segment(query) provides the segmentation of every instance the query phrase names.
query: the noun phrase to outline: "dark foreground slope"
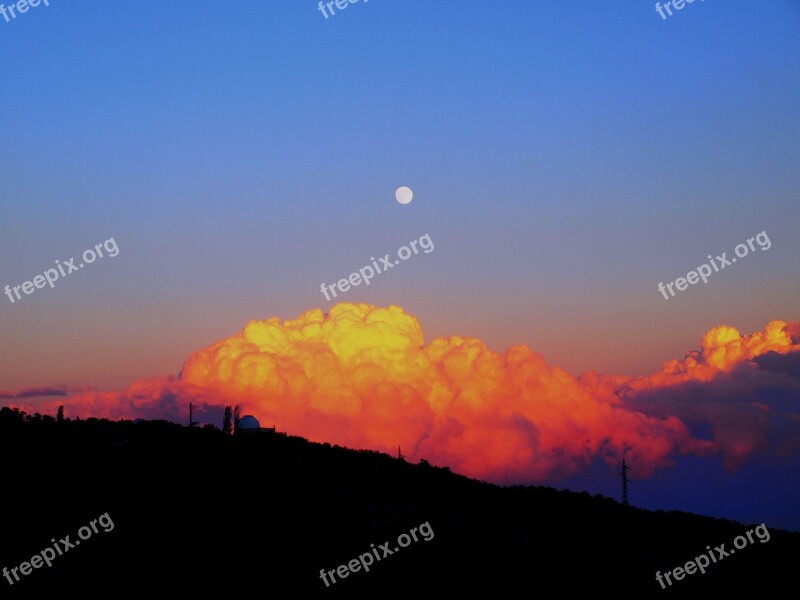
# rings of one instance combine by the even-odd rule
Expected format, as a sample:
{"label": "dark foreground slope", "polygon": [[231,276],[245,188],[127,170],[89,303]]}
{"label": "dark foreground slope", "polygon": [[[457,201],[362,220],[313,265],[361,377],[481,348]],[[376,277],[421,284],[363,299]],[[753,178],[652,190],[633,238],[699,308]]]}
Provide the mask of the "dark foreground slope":
{"label": "dark foreground slope", "polygon": [[[225,436],[219,430],[188,428],[164,422],[57,421],[22,417],[5,408],[0,413],[0,452],[3,468],[0,478],[0,568],[13,569],[68,535],[74,547],[24,576],[12,584],[0,576],[2,597],[42,597],[43,592],[77,594],[83,597],[111,597],[151,591],[183,597],[198,593],[282,598],[349,598],[468,597],[510,598],[551,595],[545,590],[596,594],[610,589],[619,597],[658,597],[751,592],[772,597],[780,588],[796,589],[794,570],[800,553],[800,535],[770,529],[769,542],[756,542],[663,590],[655,580],[655,571],[669,571],[721,543],[729,553],[735,538],[753,527],[681,513],[651,512],[623,507],[613,500],[540,487],[503,488],[468,479],[428,465],[413,465],[379,453],[353,451],[276,434]],[[326,586],[319,576],[373,550],[383,558]],[[417,540],[400,538],[408,547],[399,548],[398,537],[416,527]],[[95,522],[96,531],[79,529],[107,512],[108,518]],[[377,548],[388,541],[389,556]]]}

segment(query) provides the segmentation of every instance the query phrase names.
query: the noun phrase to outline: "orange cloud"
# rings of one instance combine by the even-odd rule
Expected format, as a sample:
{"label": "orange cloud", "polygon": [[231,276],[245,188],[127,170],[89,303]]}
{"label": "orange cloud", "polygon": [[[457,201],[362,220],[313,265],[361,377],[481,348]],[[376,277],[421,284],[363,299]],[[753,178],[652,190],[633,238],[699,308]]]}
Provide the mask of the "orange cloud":
{"label": "orange cloud", "polygon": [[[590,373],[576,379],[525,346],[513,346],[502,354],[493,352],[479,339],[455,336],[426,343],[420,323],[401,308],[342,303],[324,313],[316,308],[286,322],[273,318],[248,323],[241,332],[190,355],[179,376],[139,381],[123,393],[83,393],[65,400],[69,415],[185,419],[189,400],[205,410],[235,403],[277,429],[318,441],[394,453],[399,445],[409,460],[425,459],[467,475],[501,483],[553,481],[571,475],[600,457],[615,465],[626,451],[640,477],[669,464],[679,454],[723,451],[745,456],[761,444],[763,428],[751,428],[748,434],[728,439],[731,428],[720,427],[712,440],[691,433],[690,418],[652,398],[642,400],[642,394],[686,384],[708,386],[745,364],[766,353],[791,353],[799,349],[796,326],[775,321],[764,332],[743,337],[731,327],[718,327],[704,335],[699,352],[689,353],[683,361],[672,361],[650,378],[611,377]],[[752,397],[749,407],[763,415],[770,402]],[[734,412],[726,415],[734,422],[741,416]]]}
{"label": "orange cloud", "polygon": [[788,454],[800,448],[800,428],[784,426],[786,419],[795,419],[800,412],[800,324],[772,320],[762,332],[746,335],[729,326],[715,327],[702,338],[700,351],[689,352],[682,360],[672,360],[665,363],[660,371],[650,376],[627,380],[616,391],[629,407],[655,415],[675,415],[692,428],[709,430],[728,468],[736,468],[757,451],[774,447],[777,454]]}
{"label": "orange cloud", "polygon": [[797,334],[791,334],[799,324],[795,323],[791,326],[785,322],[776,320],[769,323],[763,332],[742,336],[738,330],[729,326],[719,326],[712,329],[703,336],[700,351],[689,352],[683,360],[672,360],[665,363],[659,373],[638,380],[631,385],[640,389],[647,387],[673,385],[690,381],[710,381],[722,373],[728,373],[745,361],[770,352],[784,354],[798,350]]}

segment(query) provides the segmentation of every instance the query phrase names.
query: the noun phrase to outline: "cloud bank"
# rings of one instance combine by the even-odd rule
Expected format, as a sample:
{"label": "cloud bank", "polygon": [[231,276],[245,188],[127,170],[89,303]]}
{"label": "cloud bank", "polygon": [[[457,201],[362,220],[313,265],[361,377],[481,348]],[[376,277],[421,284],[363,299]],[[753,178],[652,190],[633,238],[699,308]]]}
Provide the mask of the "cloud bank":
{"label": "cloud bank", "polygon": [[587,373],[576,379],[524,345],[513,346],[502,354],[491,351],[480,339],[456,336],[426,342],[419,321],[399,307],[340,303],[325,313],[315,308],[288,322],[275,318],[250,322],[241,332],[190,355],[179,376],[140,380],[123,392],[85,392],[35,407],[54,413],[58,404],[65,404],[68,417],[165,418],[184,423],[189,401],[213,415],[227,404],[242,404],[242,411],[291,434],[350,447],[394,453],[399,445],[409,460],[424,459],[469,476],[500,483],[554,482],[577,472],[599,457],[615,466],[626,452],[640,478],[671,464],[678,454],[720,455],[731,469],[759,452],[778,457],[796,455],[800,438],[800,323],[770,322],[763,331],[746,336],[729,326],[716,327],[703,336],[699,349],[665,364],[658,373],[638,378]]}

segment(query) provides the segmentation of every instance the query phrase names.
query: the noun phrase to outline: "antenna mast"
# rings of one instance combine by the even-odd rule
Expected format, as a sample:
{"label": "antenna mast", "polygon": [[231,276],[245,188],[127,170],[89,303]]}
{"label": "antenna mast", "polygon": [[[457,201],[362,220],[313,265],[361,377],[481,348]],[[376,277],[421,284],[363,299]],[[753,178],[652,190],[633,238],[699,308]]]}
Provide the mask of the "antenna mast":
{"label": "antenna mast", "polygon": [[631,481],[627,477],[627,470],[631,467],[628,467],[625,461],[625,459],[623,456],[622,467],[622,472],[618,474],[622,479],[622,503],[625,507],[629,505],[628,490],[627,484]]}

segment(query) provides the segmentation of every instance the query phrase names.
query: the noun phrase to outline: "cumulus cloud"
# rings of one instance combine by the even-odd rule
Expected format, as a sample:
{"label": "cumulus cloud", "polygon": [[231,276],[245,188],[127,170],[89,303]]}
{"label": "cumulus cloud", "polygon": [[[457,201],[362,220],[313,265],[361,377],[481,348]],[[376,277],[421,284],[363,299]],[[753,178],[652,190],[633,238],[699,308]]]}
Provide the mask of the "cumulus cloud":
{"label": "cumulus cloud", "polygon": [[679,361],[670,361],[658,372],[644,379],[588,373],[577,379],[525,346],[512,346],[504,354],[493,352],[479,339],[456,336],[426,342],[419,322],[401,308],[341,303],[324,313],[316,308],[286,322],[276,318],[250,322],[241,332],[190,355],[179,376],[139,381],[124,392],[87,392],[68,399],[68,412],[84,416],[166,418],[185,422],[188,401],[211,414],[228,404],[241,404],[243,411],[296,436],[348,446],[394,453],[399,445],[409,460],[425,459],[467,475],[501,483],[556,481],[577,472],[600,457],[615,465],[626,452],[640,477],[671,464],[676,455],[722,453],[731,467],[772,443],[789,453],[800,418],[791,426],[777,425],[778,416],[797,415],[799,326],[776,321],[759,333],[744,337],[731,327],[718,327],[705,334],[699,348]]}
{"label": "cumulus cloud", "polygon": [[800,324],[773,321],[761,332],[746,336],[730,326],[715,327],[702,338],[701,350],[688,353],[683,360],[673,360],[664,364],[661,371],[650,376],[629,380],[617,389],[626,406],[658,416],[676,415],[694,431],[708,431],[728,468],[736,468],[757,452],[773,457],[790,455],[800,448]]}

